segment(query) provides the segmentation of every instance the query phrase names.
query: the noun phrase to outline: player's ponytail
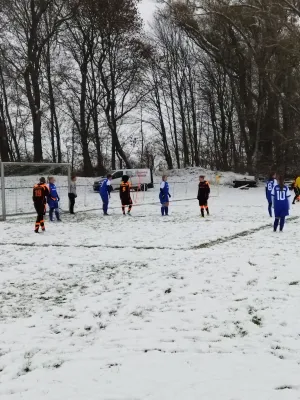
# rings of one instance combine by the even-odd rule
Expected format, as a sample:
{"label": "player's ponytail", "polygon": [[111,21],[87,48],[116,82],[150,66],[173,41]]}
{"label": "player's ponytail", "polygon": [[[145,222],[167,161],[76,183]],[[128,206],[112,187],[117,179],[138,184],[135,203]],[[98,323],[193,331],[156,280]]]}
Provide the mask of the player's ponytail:
{"label": "player's ponytail", "polygon": [[284,186],[284,178],[281,174],[279,177],[278,175],[278,181],[280,188],[281,192],[283,190]]}

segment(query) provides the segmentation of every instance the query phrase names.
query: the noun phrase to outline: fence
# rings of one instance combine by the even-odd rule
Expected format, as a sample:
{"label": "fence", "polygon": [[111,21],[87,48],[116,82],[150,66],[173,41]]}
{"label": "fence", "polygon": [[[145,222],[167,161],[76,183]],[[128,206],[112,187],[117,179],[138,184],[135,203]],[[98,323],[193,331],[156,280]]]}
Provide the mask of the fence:
{"label": "fence", "polygon": [[1,195],[0,198],[0,220],[5,220],[9,216],[29,214],[33,213],[32,195],[32,191],[34,184],[38,183],[40,176],[55,176],[57,181],[57,186],[61,193],[64,207],[68,207],[68,193],[70,181],[71,169],[71,165],[63,163],[22,163],[2,162],[0,166],[1,175],[0,186]]}
{"label": "fence", "polygon": [[[98,193],[93,191],[92,185],[93,181],[92,179],[88,185],[86,182],[87,178],[78,178],[77,191],[78,196],[76,200],[76,212],[92,211],[101,209],[102,205],[100,197]],[[173,202],[196,199],[197,197],[197,182],[175,181],[169,181],[170,186],[171,202]],[[137,206],[156,205],[159,201],[158,194],[159,196],[159,191],[160,181],[154,183],[154,188],[147,191],[132,192],[131,195],[134,205]],[[119,192],[116,190],[111,193],[110,205],[110,209],[119,209],[120,205]],[[215,184],[211,185],[211,197],[215,197],[219,196],[219,181]]]}
{"label": "fence", "polygon": [[[23,171],[23,175],[16,169],[16,165],[20,166],[20,164],[14,164],[14,172],[11,165],[3,162],[0,168],[5,170],[1,177],[1,192],[2,204],[0,204],[0,219],[5,220],[7,216],[25,215],[34,214],[34,210],[32,202],[32,190],[33,186],[38,180],[41,175],[55,175],[57,188],[60,198],[60,207],[63,211],[67,211],[69,203],[68,194],[70,174],[71,168],[69,164],[21,164],[27,171]],[[76,212],[92,211],[101,209],[102,204],[98,193],[93,191],[94,178],[78,178],[77,183],[77,187]],[[170,178],[169,183],[171,196],[171,202],[196,199],[197,195],[197,179],[195,176],[195,181],[182,181]],[[134,205],[138,206],[155,205],[159,202],[159,193],[160,179],[158,176],[153,188],[146,191],[132,192],[131,196],[133,200]],[[111,193],[110,209],[120,209],[120,204],[119,196],[117,190]],[[211,179],[211,197],[215,197],[219,195],[219,181],[216,177]],[[60,172],[56,175],[52,172]],[[9,175],[4,173],[9,171]]]}

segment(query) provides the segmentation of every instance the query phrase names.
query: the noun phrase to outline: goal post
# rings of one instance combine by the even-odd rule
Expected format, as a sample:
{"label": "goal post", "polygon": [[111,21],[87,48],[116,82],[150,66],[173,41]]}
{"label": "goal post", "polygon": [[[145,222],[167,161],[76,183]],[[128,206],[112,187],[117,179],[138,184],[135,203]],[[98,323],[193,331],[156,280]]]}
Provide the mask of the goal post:
{"label": "goal post", "polygon": [[23,162],[0,162],[0,188],[1,192],[0,201],[0,220],[5,221],[8,216],[26,215],[33,214],[34,210],[32,204],[32,190],[34,185],[38,182],[40,177],[44,176],[46,179],[50,176],[54,176],[57,182],[58,191],[64,207],[68,207],[69,202],[68,195],[70,189],[71,177],[71,164],[67,163],[45,163]]}

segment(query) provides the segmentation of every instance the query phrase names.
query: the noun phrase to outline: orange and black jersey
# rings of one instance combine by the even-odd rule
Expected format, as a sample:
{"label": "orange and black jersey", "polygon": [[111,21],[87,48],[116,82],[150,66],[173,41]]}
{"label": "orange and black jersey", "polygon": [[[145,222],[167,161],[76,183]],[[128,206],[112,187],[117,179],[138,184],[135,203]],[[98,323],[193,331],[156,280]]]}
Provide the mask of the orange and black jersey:
{"label": "orange and black jersey", "polygon": [[45,184],[38,183],[40,184],[36,184],[33,189],[33,199],[34,203],[46,203],[46,197],[50,194],[48,186]]}
{"label": "orange and black jersey", "polygon": [[203,199],[207,200],[209,196],[210,192],[210,187],[208,182],[206,181],[202,181],[204,182],[199,182],[198,191],[198,200]]}
{"label": "orange and black jersey", "polygon": [[122,180],[120,187],[120,198],[121,200],[125,199],[129,199],[130,197],[130,190],[131,186],[130,182],[123,182]]}

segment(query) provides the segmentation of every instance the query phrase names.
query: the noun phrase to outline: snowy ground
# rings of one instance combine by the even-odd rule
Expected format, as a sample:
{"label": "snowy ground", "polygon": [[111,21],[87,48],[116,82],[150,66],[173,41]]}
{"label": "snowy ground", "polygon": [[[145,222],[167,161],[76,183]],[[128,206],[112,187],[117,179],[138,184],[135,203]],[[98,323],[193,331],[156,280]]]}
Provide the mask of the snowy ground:
{"label": "snowy ground", "polygon": [[[219,197],[215,187],[210,201],[211,217],[201,220],[196,199],[172,203],[170,217],[160,218],[158,205],[145,204],[134,208],[132,217],[122,217],[118,208],[111,209],[112,216],[104,218],[99,211],[80,213],[73,218],[64,214],[64,224],[47,224],[46,235],[32,233],[34,220],[30,217],[9,220],[0,226],[0,400],[83,400],[289,400],[300,399],[300,335],[299,302],[300,269],[298,263],[298,230],[300,210],[296,205],[283,234],[272,234],[262,188],[244,191],[220,187]],[[195,197],[195,185],[188,181],[187,197]],[[98,194],[90,193],[91,201],[98,201]],[[117,196],[111,199],[117,207]],[[150,194],[157,200],[156,190]]]}

